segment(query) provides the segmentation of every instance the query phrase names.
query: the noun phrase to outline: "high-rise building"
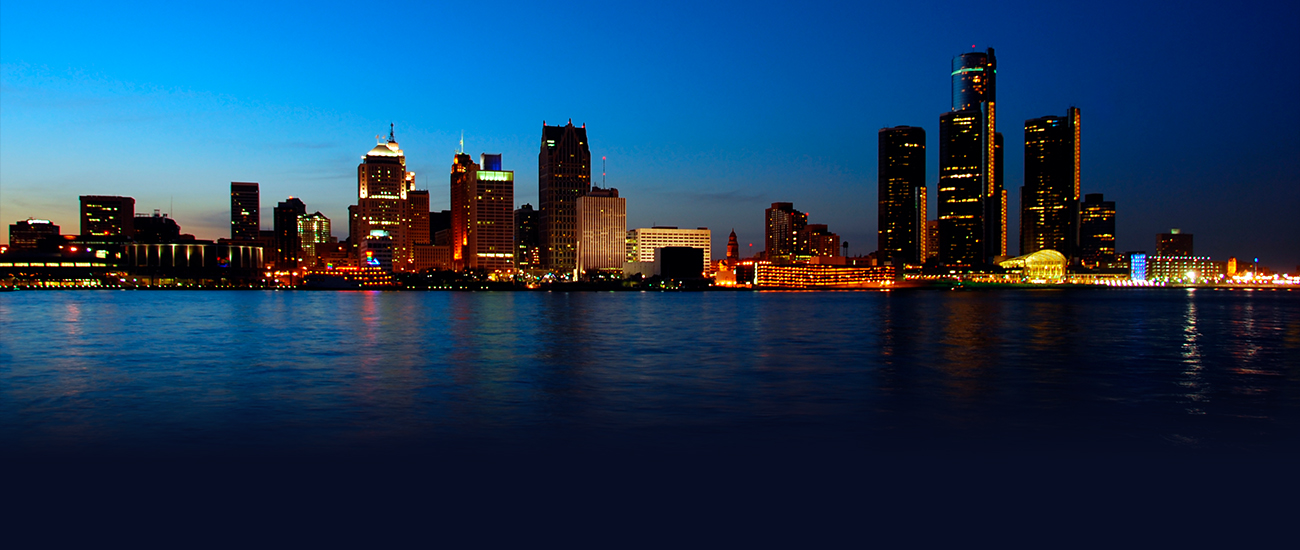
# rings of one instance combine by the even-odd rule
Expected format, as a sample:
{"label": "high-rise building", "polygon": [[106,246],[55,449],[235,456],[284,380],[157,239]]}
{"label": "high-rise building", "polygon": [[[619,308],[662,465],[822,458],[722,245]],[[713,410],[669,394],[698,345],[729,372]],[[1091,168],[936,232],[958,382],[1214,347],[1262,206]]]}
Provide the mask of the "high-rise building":
{"label": "high-rise building", "polygon": [[491,272],[510,272],[515,266],[513,200],[513,171],[502,171],[500,154],[481,154],[481,163],[474,163],[468,154],[459,153],[455,156],[450,176],[452,252],[453,263],[457,269],[479,269]]}
{"label": "high-rise building", "polygon": [[259,184],[254,182],[231,182],[231,239],[236,240],[251,241],[258,239],[260,227],[260,197]]}
{"label": "high-rise building", "polygon": [[1157,256],[1166,257],[1180,257],[1185,256],[1189,257],[1194,256],[1193,235],[1188,233],[1182,233],[1180,229],[1174,228],[1168,233],[1162,233],[1157,235]]}
{"label": "high-rise building", "polygon": [[515,260],[516,268],[521,271],[528,271],[540,268],[540,255],[538,217],[538,211],[533,209],[531,204],[525,204],[514,212],[514,230]]}
{"label": "high-rise building", "polygon": [[48,220],[29,219],[10,224],[9,231],[9,247],[10,251],[34,250],[38,249],[40,241],[47,237],[56,237],[60,235],[60,226],[54,224]]}
{"label": "high-rise building", "polygon": [[577,198],[576,203],[577,222],[576,232],[578,236],[576,276],[581,277],[592,271],[617,270],[621,273],[626,257],[626,199],[619,197],[617,188],[602,189],[597,187],[591,189],[584,195]]}
{"label": "high-rise building", "polygon": [[539,208],[542,264],[547,269],[560,274],[572,273],[577,267],[578,234],[577,229],[577,199],[590,191],[590,153],[585,126],[574,127],[571,120],[564,126],[546,126],[544,121],[539,160]]}
{"label": "high-rise building", "polygon": [[111,236],[128,238],[134,236],[134,215],[135,201],[133,197],[111,196],[80,196],[81,224],[81,236]]}
{"label": "high-rise building", "polygon": [[808,224],[806,227],[808,247],[808,254],[811,256],[824,257],[836,257],[841,255],[840,248],[840,238],[837,234],[830,232],[827,225],[823,224]]}
{"label": "high-rise building", "polygon": [[[702,273],[709,273],[711,266],[711,232],[708,228],[686,229],[664,226],[632,229],[627,231],[626,245],[628,262],[637,262],[654,263],[656,256],[656,250],[668,247],[688,247],[702,250]],[[734,231],[732,231],[732,242],[734,242]]]}
{"label": "high-rise building", "polygon": [[1114,201],[1104,201],[1103,194],[1087,194],[1081,206],[1080,224],[1079,255],[1083,264],[1093,268],[1116,257],[1115,215],[1116,210]]}
{"label": "high-rise building", "polygon": [[1020,254],[1025,255],[1042,250],[1055,250],[1070,259],[1078,259],[1080,180],[1080,110],[1072,106],[1065,117],[1047,116],[1025,121],[1025,185],[1021,188],[1020,241]]}
{"label": "high-rise building", "polygon": [[925,234],[926,247],[925,258],[927,261],[932,258],[937,258],[939,254],[941,238],[940,235],[940,224],[939,220],[926,220],[925,225],[926,229]]}
{"label": "high-rise building", "polygon": [[273,210],[274,220],[274,229],[276,240],[276,268],[282,270],[292,270],[298,268],[302,257],[298,221],[299,217],[305,214],[306,206],[300,199],[291,197],[279,203]]}
{"label": "high-rise building", "polygon": [[469,235],[473,226],[473,198],[476,192],[478,164],[474,163],[471,156],[462,152],[454,156],[450,174],[451,228],[452,260],[454,269],[461,270],[469,268],[469,257],[472,253],[469,249]]}
{"label": "high-rise building", "polygon": [[878,250],[881,258],[894,260],[894,265],[917,264],[923,261],[926,189],[925,184],[926,169],[925,132],[921,128],[904,126],[878,130]]}
{"label": "high-rise building", "polygon": [[988,48],[987,53],[975,52],[958,55],[952,59],[952,111],[940,116],[940,159],[939,212],[941,241],[939,255],[942,262],[947,264],[972,266],[990,263],[994,257],[1006,255],[1006,194],[1001,177],[1001,135],[996,132],[996,59],[993,48]]}
{"label": "high-rise building", "polygon": [[808,245],[806,235],[807,215],[793,208],[793,204],[788,202],[772,203],[771,208],[765,209],[765,255],[767,260],[793,260],[800,256],[808,256]]}
{"label": "high-rise building", "polygon": [[313,267],[317,264],[318,248],[330,243],[331,237],[331,228],[330,219],[318,211],[312,214],[305,214],[298,217],[298,236],[302,254],[303,264]]}
{"label": "high-rise building", "polygon": [[414,244],[428,244],[432,242],[430,202],[429,190],[410,190],[408,194],[408,214],[409,222],[408,227],[410,241]]}
{"label": "high-rise building", "polygon": [[[406,158],[399,146],[390,127],[390,134],[386,142],[382,141],[362,157],[363,161],[358,167],[358,203],[349,209],[349,242],[354,246],[361,262],[369,263],[363,249],[371,250],[370,258],[376,257],[376,252],[392,260],[380,263],[396,271],[416,271],[410,228],[411,219],[408,202],[408,192],[415,190],[415,173],[406,171]],[[380,239],[380,234],[384,240],[368,244],[367,241]]]}

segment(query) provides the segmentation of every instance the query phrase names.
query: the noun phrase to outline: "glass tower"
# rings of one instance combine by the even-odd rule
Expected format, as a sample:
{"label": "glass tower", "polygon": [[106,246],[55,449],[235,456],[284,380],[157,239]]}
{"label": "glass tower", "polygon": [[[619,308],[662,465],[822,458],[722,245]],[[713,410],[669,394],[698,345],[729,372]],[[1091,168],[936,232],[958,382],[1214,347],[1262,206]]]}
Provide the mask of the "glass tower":
{"label": "glass tower", "polygon": [[924,261],[921,252],[924,247],[925,178],[926,174],[925,131],[921,128],[904,126],[878,130],[878,249],[881,258],[894,260],[893,265],[918,264]]}
{"label": "glass tower", "polygon": [[1020,255],[1047,249],[1055,250],[1072,259],[1078,258],[1078,205],[1080,198],[1079,109],[1071,107],[1065,117],[1047,116],[1025,121],[1025,184],[1021,190]]}
{"label": "glass tower", "polygon": [[940,165],[939,212],[941,241],[939,255],[942,263],[971,266],[988,263],[995,257],[1006,255],[1006,193],[1001,180],[1001,137],[996,130],[996,59],[993,48],[984,52],[971,52],[954,57],[952,61],[952,111],[940,117]]}

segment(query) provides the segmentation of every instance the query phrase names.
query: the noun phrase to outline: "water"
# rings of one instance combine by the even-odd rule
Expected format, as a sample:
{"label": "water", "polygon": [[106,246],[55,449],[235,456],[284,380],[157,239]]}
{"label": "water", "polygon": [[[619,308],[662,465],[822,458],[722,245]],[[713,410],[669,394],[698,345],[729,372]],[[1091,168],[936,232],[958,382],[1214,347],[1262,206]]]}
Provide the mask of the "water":
{"label": "water", "polygon": [[986,291],[622,293],[316,292],[16,292],[0,296],[0,446],[7,455],[69,455],[363,453],[378,449],[408,452],[504,447],[681,448],[827,444],[865,451],[946,448],[1017,448],[1079,450],[1277,450],[1295,447],[1300,414],[1300,294],[1291,291],[1107,290]]}

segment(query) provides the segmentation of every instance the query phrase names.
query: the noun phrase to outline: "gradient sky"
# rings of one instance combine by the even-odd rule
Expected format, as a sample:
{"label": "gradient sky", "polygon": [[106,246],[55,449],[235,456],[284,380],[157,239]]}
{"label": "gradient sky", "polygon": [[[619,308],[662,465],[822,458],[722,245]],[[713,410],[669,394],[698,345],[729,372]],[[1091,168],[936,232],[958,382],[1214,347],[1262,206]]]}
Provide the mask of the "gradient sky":
{"label": "gradient sky", "polygon": [[999,129],[1005,136],[1011,253],[1017,252],[1019,190],[1023,180],[1023,121],[1078,106],[1082,112],[1083,191],[1117,201],[1119,250],[1154,250],[1155,234],[1176,226],[1195,235],[1197,254],[1251,258],[1288,272],[1300,264],[1300,73],[1296,65],[1296,4],[1088,2],[1066,8],[1044,2],[978,3],[909,2],[887,7],[831,3],[415,3],[391,2],[278,4],[262,2],[0,3],[0,215],[7,243],[8,224],[31,217],[53,220],[67,233],[77,232],[79,194],[133,195],[138,213],[169,209],[185,231],[209,240],[229,235],[229,181],[261,182],[264,229],[277,202],[294,195],[334,220],[334,234],[346,238],[346,207],[356,199],[356,165],[392,121],[419,188],[431,189],[434,210],[448,208],[448,170],[463,130],[467,153],[498,152],[516,176],[516,204],[537,203],[537,158],[542,122],[587,124],[594,163],[608,156],[608,183],[628,199],[628,228],[663,225],[712,228],[718,253],[734,227],[746,252],[762,249],[763,210],[773,201],[788,201],[848,240],[853,256],[876,250],[877,129],[910,124],[927,130],[932,217],[936,192],[938,116],[950,107],[950,58],[975,48],[997,48]]}

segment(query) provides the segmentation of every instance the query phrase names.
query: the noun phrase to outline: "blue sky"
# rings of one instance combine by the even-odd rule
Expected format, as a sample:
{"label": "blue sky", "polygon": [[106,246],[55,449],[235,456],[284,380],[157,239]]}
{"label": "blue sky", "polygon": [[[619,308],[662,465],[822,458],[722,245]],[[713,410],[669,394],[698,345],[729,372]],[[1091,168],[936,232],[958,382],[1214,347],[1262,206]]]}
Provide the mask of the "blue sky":
{"label": "blue sky", "polygon": [[333,219],[337,236],[346,237],[346,207],[355,201],[355,165],[392,121],[420,188],[430,188],[435,210],[448,206],[447,171],[463,130],[468,153],[497,152],[516,173],[516,203],[536,203],[536,159],[542,122],[587,124],[593,157],[608,156],[608,183],[628,199],[628,225],[710,226],[719,252],[730,230],[761,249],[763,208],[786,200],[843,236],[854,255],[876,249],[876,130],[891,125],[922,126],[929,136],[929,183],[937,181],[937,120],[949,106],[949,62],[957,53],[994,46],[999,58],[999,127],[1006,137],[1013,251],[1023,164],[1023,121],[1079,106],[1083,114],[1083,190],[1117,202],[1120,250],[1153,250],[1156,233],[1175,227],[1195,234],[1198,254],[1259,258],[1284,271],[1300,265],[1300,112],[1293,107],[1300,80],[1292,62],[1299,8],[1289,4],[1184,3],[1171,7],[1129,2],[1091,2],[1066,8],[1044,3],[913,3],[884,7],[838,3],[436,3],[212,3],[56,4],[6,2],[0,6],[0,221],[7,225],[29,217],[50,219],[75,233],[78,194],[134,195],[138,212],[171,211],[184,230],[204,239],[228,236],[228,182],[260,181],[265,228],[275,203],[293,195]]}

